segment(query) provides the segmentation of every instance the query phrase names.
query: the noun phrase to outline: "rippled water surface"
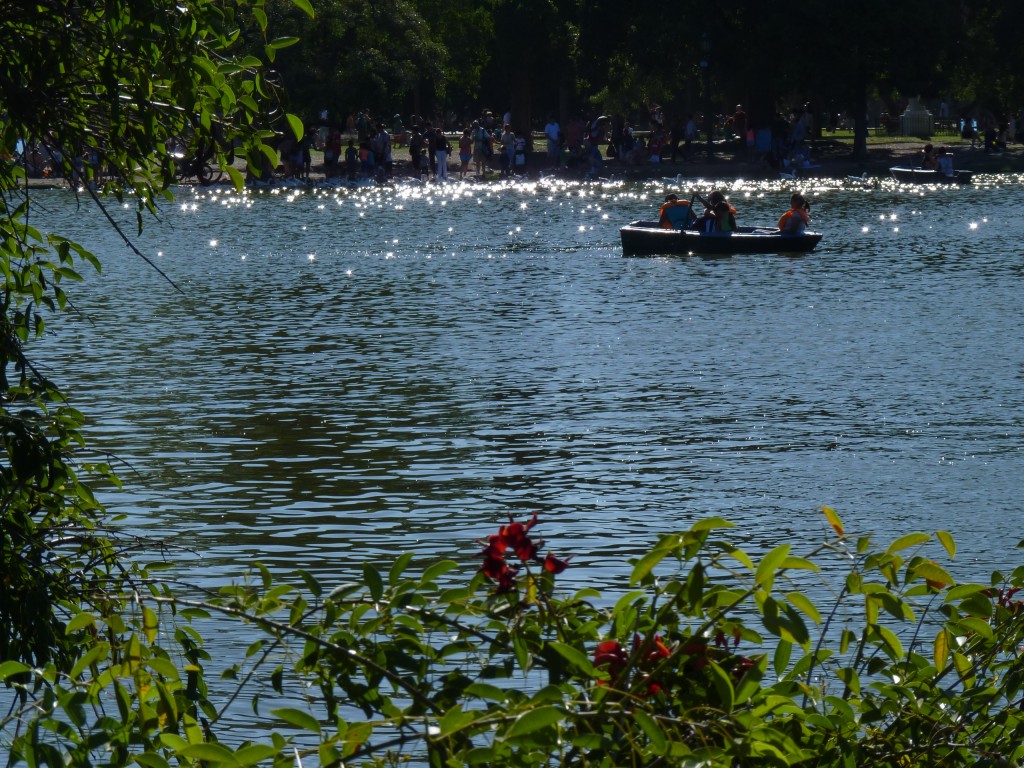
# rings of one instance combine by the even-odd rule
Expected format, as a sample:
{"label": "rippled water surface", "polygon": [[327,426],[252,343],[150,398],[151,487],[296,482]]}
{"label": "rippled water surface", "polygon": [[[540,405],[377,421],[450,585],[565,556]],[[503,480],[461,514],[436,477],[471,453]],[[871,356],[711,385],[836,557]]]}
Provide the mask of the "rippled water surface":
{"label": "rippled water surface", "polygon": [[[71,293],[80,314],[55,321],[43,352],[46,363],[89,417],[92,444],[115,455],[127,490],[103,494],[112,511],[126,514],[128,527],[193,549],[192,578],[222,580],[255,558],[283,571],[302,566],[331,580],[347,575],[367,559],[387,564],[400,551],[468,558],[500,521],[538,509],[550,548],[573,556],[575,578],[609,582],[657,536],[716,513],[740,524],[734,536],[755,552],[783,541],[814,543],[825,533],[819,506],[835,505],[850,529],[885,538],[912,530],[950,529],[959,540],[961,568],[971,571],[1016,564],[1021,522],[1024,335],[1020,314],[1024,267],[1024,187],[1017,177],[998,177],[971,188],[917,188],[824,181],[809,188],[815,227],[826,234],[817,251],[804,257],[622,258],[617,227],[653,213],[665,191],[689,190],[686,182],[416,186],[238,195],[187,190],[134,240],[182,292],[129,251],[89,205],[78,209],[70,192],[41,193],[36,224],[72,233],[101,255],[104,270]],[[732,182],[725,185],[742,223],[770,223],[788,206],[789,186]],[[132,229],[133,211],[115,211]]]}

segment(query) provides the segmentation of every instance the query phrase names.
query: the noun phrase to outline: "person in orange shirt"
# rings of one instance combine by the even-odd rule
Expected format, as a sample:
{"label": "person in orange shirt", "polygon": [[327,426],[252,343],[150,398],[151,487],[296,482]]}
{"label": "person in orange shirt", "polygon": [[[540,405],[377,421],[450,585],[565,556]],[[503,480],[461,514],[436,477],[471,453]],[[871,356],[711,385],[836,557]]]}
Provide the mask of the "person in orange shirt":
{"label": "person in orange shirt", "polygon": [[810,221],[810,207],[808,201],[799,193],[794,193],[791,197],[791,209],[783,214],[778,223],[779,233],[785,235],[799,235],[804,233]]}
{"label": "person in orange shirt", "polygon": [[674,194],[668,194],[659,210],[659,223],[662,228],[671,229],[683,229],[687,227],[692,219],[689,201],[681,200]]}

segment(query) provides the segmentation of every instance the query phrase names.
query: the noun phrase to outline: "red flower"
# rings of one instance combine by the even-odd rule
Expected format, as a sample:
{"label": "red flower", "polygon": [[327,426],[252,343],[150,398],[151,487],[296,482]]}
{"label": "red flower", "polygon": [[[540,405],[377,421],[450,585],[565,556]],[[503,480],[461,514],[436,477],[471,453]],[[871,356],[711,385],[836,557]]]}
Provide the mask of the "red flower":
{"label": "red flower", "polygon": [[629,656],[619,642],[612,640],[599,643],[594,655],[594,664],[599,667],[607,666],[608,671],[613,677],[618,675],[628,664],[629,660]]}
{"label": "red flower", "polygon": [[663,691],[662,685],[657,682],[650,679],[645,675],[643,679],[647,686],[646,690],[643,694],[645,698],[655,696]]}
{"label": "red flower", "polygon": [[543,566],[547,571],[553,574],[559,574],[566,570],[568,566],[567,560],[561,560],[549,552],[544,559]]}
{"label": "red flower", "polygon": [[509,570],[508,566],[503,557],[495,557],[485,553],[484,560],[481,570],[485,575],[494,580],[497,580],[503,574]]}
{"label": "red flower", "polygon": [[732,670],[732,675],[735,681],[739,681],[747,671],[755,666],[753,659],[744,656],[739,658]]}
{"label": "red flower", "polygon": [[[516,585],[515,579],[516,569],[510,568],[505,558],[508,550],[512,550],[523,563],[537,559],[538,542],[534,542],[528,535],[530,529],[538,523],[538,513],[534,512],[532,518],[525,523],[521,523],[510,520],[509,524],[500,528],[498,533],[488,536],[485,546],[481,553],[484,561],[480,570],[487,576],[498,583],[497,592],[502,593],[512,591]],[[551,569],[545,561],[545,568]]]}
{"label": "red flower", "polygon": [[506,568],[504,572],[496,579],[497,583],[496,592],[499,594],[503,594],[514,591],[516,586],[515,573],[513,570]]}
{"label": "red flower", "polygon": [[665,646],[660,637],[656,635],[654,639],[654,646],[648,655],[647,660],[652,663],[670,656],[671,652],[669,648]]}
{"label": "red flower", "polygon": [[538,512],[534,512],[532,518],[524,524],[510,520],[509,526],[500,527],[498,538],[504,546],[514,551],[521,561],[526,562],[536,559],[538,545],[529,538],[528,533],[538,522]]}

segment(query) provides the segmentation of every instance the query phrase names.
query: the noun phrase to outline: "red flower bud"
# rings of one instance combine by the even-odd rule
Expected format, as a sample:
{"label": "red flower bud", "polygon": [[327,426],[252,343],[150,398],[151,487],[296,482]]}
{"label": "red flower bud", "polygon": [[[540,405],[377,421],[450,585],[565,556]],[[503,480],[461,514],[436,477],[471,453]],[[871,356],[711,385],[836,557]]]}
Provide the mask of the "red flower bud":
{"label": "red flower bud", "polygon": [[556,575],[561,573],[567,569],[568,565],[568,561],[557,558],[552,553],[548,553],[543,563],[543,567],[549,572]]}

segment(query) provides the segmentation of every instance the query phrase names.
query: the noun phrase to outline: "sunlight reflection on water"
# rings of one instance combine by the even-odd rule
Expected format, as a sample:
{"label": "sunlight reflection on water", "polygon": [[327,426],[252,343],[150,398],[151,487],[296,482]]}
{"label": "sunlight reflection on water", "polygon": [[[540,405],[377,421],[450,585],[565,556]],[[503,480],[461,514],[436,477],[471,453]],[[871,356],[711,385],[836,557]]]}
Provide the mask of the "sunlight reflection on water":
{"label": "sunlight reflection on water", "polygon": [[[888,535],[947,527],[958,536],[968,569],[1015,563],[1020,489],[1022,335],[1019,312],[1023,191],[1017,177],[999,177],[960,189],[827,180],[803,181],[823,243],[809,256],[622,259],[617,228],[632,219],[651,217],[667,191],[711,190],[711,181],[472,183],[244,192],[188,190],[135,240],[186,294],[177,293],[66,192],[43,194],[48,227],[72,233],[102,256],[105,271],[72,291],[80,314],[53,323],[45,360],[90,418],[93,444],[120,457],[128,492],[103,494],[112,511],[127,513],[129,526],[202,553],[195,580],[220,580],[254,558],[283,571],[303,566],[330,581],[350,578],[365,558],[386,562],[402,550],[472,561],[478,539],[507,517],[540,509],[550,547],[575,556],[567,581],[613,583],[655,537],[716,513],[742,525],[735,536],[757,553],[784,540],[808,548],[825,534],[818,505],[838,506],[850,529]],[[721,182],[744,223],[773,223],[787,206],[793,182]]]}

